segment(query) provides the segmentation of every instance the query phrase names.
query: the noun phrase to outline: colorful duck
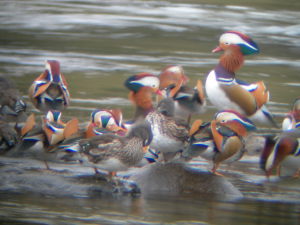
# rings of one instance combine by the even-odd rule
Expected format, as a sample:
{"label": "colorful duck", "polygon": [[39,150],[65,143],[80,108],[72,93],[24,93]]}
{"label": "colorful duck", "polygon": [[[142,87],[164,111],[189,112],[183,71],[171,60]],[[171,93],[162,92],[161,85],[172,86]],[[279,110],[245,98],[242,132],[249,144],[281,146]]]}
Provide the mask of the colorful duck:
{"label": "colorful duck", "polygon": [[206,102],[203,89],[202,81],[198,80],[195,88],[191,88],[188,86],[186,84],[189,79],[185,74],[183,68],[180,66],[175,65],[171,65],[162,70],[159,76],[160,80],[160,88],[162,91],[164,96],[167,97],[173,98],[175,105],[175,116],[185,119],[190,123],[191,116],[194,115],[203,113],[205,110]]}
{"label": "colorful duck", "polygon": [[127,130],[125,127],[124,129],[122,112],[120,110],[116,109],[102,109],[104,110],[96,109],[98,110],[94,110],[91,114],[91,118],[86,130],[86,138],[89,138],[97,135],[101,135],[107,133],[114,133],[123,136],[126,134]]}
{"label": "colorful duck", "polygon": [[260,167],[264,170],[267,177],[271,176],[273,170],[275,169],[277,177],[281,175],[281,167],[284,163],[284,166],[295,171],[294,176],[299,178],[300,172],[300,129],[294,129],[292,130],[288,130],[283,132],[279,135],[275,137],[266,137],[266,142],[260,158]]}
{"label": "colorful duck", "polygon": [[268,110],[265,105],[269,100],[269,93],[262,81],[250,84],[236,79],[235,76],[235,72],[244,64],[244,56],[260,52],[256,43],[249,37],[237,31],[228,31],[221,35],[219,42],[219,46],[212,51],[215,52],[223,51],[224,52],[220,59],[219,64],[208,74],[205,85],[206,92],[209,99],[212,104],[217,107],[218,110],[234,110],[256,122],[270,125],[277,126],[271,114]]}
{"label": "colorful duck", "polygon": [[54,110],[61,111],[69,105],[70,101],[70,95],[67,87],[67,83],[65,77],[61,74],[60,69],[60,63],[55,60],[47,60],[46,63],[45,70],[39,77],[35,79],[33,83],[29,89],[29,96],[34,106],[39,110],[43,112],[46,112],[50,110]]}
{"label": "colorful duck", "polygon": [[249,131],[255,130],[255,125],[248,119],[235,111],[225,110],[226,111],[221,111],[216,114],[214,120],[208,123],[204,123],[200,120],[195,120],[190,130],[190,143],[188,148],[184,151],[183,156],[192,158],[195,157],[200,156],[208,160],[213,162],[212,173],[217,174],[217,169],[221,163],[230,163],[239,160],[243,155],[245,151],[245,145],[244,141]]}
{"label": "colorful duck", "polygon": [[282,123],[282,130],[286,131],[287,130],[295,129],[296,128],[300,128],[300,97],[299,97],[294,101],[293,106],[291,112],[290,111],[284,119]]}
{"label": "colorful duck", "polygon": [[78,132],[78,121],[75,117],[66,123],[62,122],[61,117],[61,112],[57,111],[49,111],[42,119],[41,124],[37,123],[34,113],[30,115],[21,131],[21,140],[19,146],[13,154],[16,156],[26,156],[39,159],[44,160],[46,165],[47,169],[49,169],[47,162],[49,160],[56,160],[56,147],[66,139],[70,137]]}
{"label": "colorful duck", "polygon": [[145,122],[140,123],[136,123],[129,131],[125,136],[121,136],[113,134],[105,134],[82,140],[79,143],[79,151],[82,156],[82,161],[83,165],[90,166],[96,169],[104,170],[109,172],[110,179],[114,176],[116,172],[126,170],[130,167],[136,166],[143,158],[144,154],[147,150],[152,140],[152,134],[150,124]]}
{"label": "colorful duck", "polygon": [[149,112],[154,110],[154,108],[152,98],[153,94],[156,94],[161,95],[161,93],[159,89],[159,78],[156,76],[152,74],[148,73],[141,73],[130,77],[125,81],[124,85],[130,90],[129,97],[129,98],[134,105],[136,105],[136,109],[134,117],[134,121],[145,118]]}
{"label": "colorful duck", "polygon": [[173,99],[169,98],[164,98],[166,99],[161,100],[158,105],[156,109],[148,114],[145,119],[147,121],[151,124],[151,127],[153,135],[153,140],[150,147],[155,150],[162,153],[165,161],[167,161],[175,156],[175,154],[183,149],[188,140],[189,125],[186,121],[179,118],[174,117],[175,106]]}

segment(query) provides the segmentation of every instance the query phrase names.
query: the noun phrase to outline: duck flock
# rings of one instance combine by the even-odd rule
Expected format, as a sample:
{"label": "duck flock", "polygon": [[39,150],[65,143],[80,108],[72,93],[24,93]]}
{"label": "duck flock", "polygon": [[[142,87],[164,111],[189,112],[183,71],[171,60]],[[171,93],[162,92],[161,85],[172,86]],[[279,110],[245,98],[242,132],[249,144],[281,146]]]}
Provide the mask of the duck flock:
{"label": "duck flock", "polygon": [[[47,60],[45,71],[35,79],[29,89],[29,98],[35,108],[42,113],[42,117],[30,112],[20,94],[10,80],[0,77],[0,102],[0,153],[5,156],[32,157],[44,161],[47,169],[51,169],[47,162],[54,160],[63,163],[74,163],[93,168],[96,174],[102,171],[106,172],[108,179],[116,179],[116,173],[134,167],[141,167],[151,163],[167,163],[176,160],[187,162],[197,157],[201,157],[209,161],[213,166],[209,169],[212,174],[221,175],[218,170],[220,163],[228,163],[240,160],[246,151],[245,143],[250,134],[257,134],[257,126],[263,125],[279,128],[267,106],[269,99],[269,93],[263,81],[259,81],[251,84],[237,79],[235,73],[243,64],[245,55],[259,53],[259,46],[248,36],[236,31],[228,31],[221,35],[218,46],[212,52],[222,52],[219,62],[208,74],[204,83],[200,80],[192,87],[188,86],[189,78],[184,74],[183,67],[176,65],[170,65],[165,68],[157,75],[145,72],[134,75],[124,81],[124,85],[129,91],[129,98],[135,108],[134,117],[129,121],[124,121],[121,109],[96,109],[91,113],[89,124],[85,127],[80,126],[78,119],[74,118],[66,122],[62,121],[62,113],[70,104],[70,95],[65,77],[60,73],[60,63],[55,60]],[[260,166],[268,177],[274,174],[280,177],[280,169],[283,162],[295,170],[294,176],[300,175],[300,98],[296,98],[293,103],[291,111],[287,113],[282,123],[282,129],[279,134],[265,135],[260,157]],[[201,121],[201,115],[206,109],[207,99],[217,110],[211,121]]]}

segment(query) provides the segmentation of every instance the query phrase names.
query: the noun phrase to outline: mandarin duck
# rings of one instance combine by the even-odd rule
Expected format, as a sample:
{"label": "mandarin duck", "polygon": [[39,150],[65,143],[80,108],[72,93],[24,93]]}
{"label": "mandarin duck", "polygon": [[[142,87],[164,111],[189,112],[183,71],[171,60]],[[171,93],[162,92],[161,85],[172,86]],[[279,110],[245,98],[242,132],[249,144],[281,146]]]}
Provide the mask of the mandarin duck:
{"label": "mandarin duck", "polygon": [[24,124],[27,118],[26,109],[26,103],[22,99],[22,97],[12,81],[4,77],[0,77],[0,153],[5,153],[17,144],[20,135],[19,134],[20,130]]}
{"label": "mandarin duck", "polygon": [[299,97],[294,101],[293,106],[291,112],[288,113],[284,119],[282,123],[282,130],[289,130],[297,128],[300,128],[300,97]]}
{"label": "mandarin duck", "polygon": [[189,134],[190,134],[190,142],[188,148],[183,153],[183,157],[192,158],[199,156],[213,162],[213,167],[211,172],[215,174],[220,174],[216,171],[221,163],[230,163],[239,160],[243,155],[245,151],[245,139],[249,132],[256,129],[254,124],[248,119],[237,112],[228,110],[224,110],[217,113],[212,121],[208,123],[204,123],[200,120],[195,120],[191,127]]}
{"label": "mandarin duck", "polygon": [[219,46],[211,52],[217,52],[222,51],[224,52],[220,58],[219,63],[207,76],[205,88],[208,98],[213,105],[219,110],[234,110],[256,122],[277,127],[277,125],[273,118],[272,114],[270,113],[265,105],[269,100],[269,93],[265,86],[263,81],[256,82],[251,84],[236,79],[235,72],[244,64],[244,56],[260,52],[256,43],[249,37],[237,31],[228,31],[221,35],[219,42]]}
{"label": "mandarin duck", "polygon": [[36,158],[44,161],[48,170],[49,168],[47,161],[50,160],[57,160],[57,154],[56,147],[66,139],[71,137],[78,132],[78,121],[75,117],[66,123],[61,120],[61,112],[55,111],[49,111],[42,119],[41,123],[37,122],[34,114],[30,115],[21,131],[21,140],[19,145],[16,151],[11,155],[16,156],[26,156]]}
{"label": "mandarin duck", "polygon": [[297,129],[290,130],[284,131],[280,134],[275,137],[270,136],[266,137],[265,145],[260,157],[260,167],[264,170],[267,177],[271,177],[273,170],[275,170],[277,176],[281,176],[281,166],[294,171],[294,177],[299,177],[300,173],[300,130]]}
{"label": "mandarin duck", "polygon": [[70,101],[70,95],[67,87],[67,83],[65,77],[60,71],[60,63],[55,60],[46,60],[45,71],[37,78],[33,82],[29,89],[29,96],[34,106],[39,110],[43,112],[46,112],[50,110],[54,110],[61,111],[69,105]]}
{"label": "mandarin duck", "polygon": [[191,116],[194,115],[203,113],[206,105],[206,102],[203,89],[202,82],[201,80],[198,80],[195,88],[191,88],[188,86],[186,84],[189,79],[185,74],[182,67],[175,65],[171,65],[162,70],[159,76],[160,80],[160,88],[164,96],[167,97],[173,98],[175,105],[175,116],[185,119],[190,123]]}
{"label": "mandarin duck", "polygon": [[151,128],[149,123],[145,122],[138,122],[133,125],[130,129],[125,136],[121,136],[110,133],[92,137],[88,139],[84,139],[79,142],[79,151],[82,156],[82,164],[86,166],[90,166],[94,168],[97,173],[97,169],[106,170],[109,174],[109,178],[113,178],[116,172],[126,170],[130,167],[136,166],[142,159],[150,144],[152,140],[152,133]]}
{"label": "mandarin duck", "polygon": [[126,134],[127,130],[128,129],[124,128],[123,121],[123,116],[121,111],[117,109],[102,109],[104,110],[96,109],[98,110],[94,110],[91,114],[91,118],[86,130],[86,134],[85,137],[88,138],[98,135],[101,135],[105,133],[114,133],[123,136]]}
{"label": "mandarin duck", "polygon": [[152,98],[153,94],[156,94],[161,95],[161,93],[159,89],[159,78],[156,76],[152,74],[148,73],[139,73],[141,74],[134,75],[130,77],[125,81],[124,85],[130,90],[129,97],[131,101],[136,107],[136,109],[134,117],[134,121],[145,118],[146,116],[149,112],[154,110],[154,108]]}
{"label": "mandarin duck", "polygon": [[151,124],[151,127],[153,135],[153,139],[151,143],[150,147],[158,152],[162,153],[164,161],[168,161],[173,158],[179,152],[183,149],[188,140],[189,125],[186,121],[180,118],[174,117],[175,106],[174,100],[170,98],[166,98],[161,100],[158,105],[156,109],[148,114],[145,119],[147,121]]}

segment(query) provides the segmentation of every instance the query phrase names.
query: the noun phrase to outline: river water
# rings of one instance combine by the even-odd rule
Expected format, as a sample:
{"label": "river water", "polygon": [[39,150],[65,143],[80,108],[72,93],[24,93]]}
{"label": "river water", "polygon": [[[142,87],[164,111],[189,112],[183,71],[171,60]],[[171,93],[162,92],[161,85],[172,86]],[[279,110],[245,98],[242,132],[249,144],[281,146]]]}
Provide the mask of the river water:
{"label": "river water", "polygon": [[[295,0],[277,1],[271,0],[239,1],[195,0],[180,1],[174,0],[165,1],[117,0],[104,1],[90,0],[57,0],[53,1],[35,0],[20,1],[12,0],[2,0],[0,4],[0,74],[13,79],[22,93],[26,96],[29,85],[44,69],[44,62],[48,59],[60,60],[62,73],[66,76],[72,98],[71,105],[64,114],[65,118],[76,116],[84,123],[93,109],[104,107],[118,107],[122,109],[127,120],[133,116],[133,107],[127,99],[128,92],[123,85],[124,80],[131,75],[142,72],[150,72],[156,74],[167,65],[174,64],[182,65],[186,73],[190,78],[190,84],[194,85],[197,79],[204,80],[207,73],[218,61],[218,55],[210,52],[217,44],[219,35],[226,30],[236,30],[246,33],[257,42],[261,50],[260,54],[247,57],[245,65],[237,74],[239,78],[250,82],[264,80],[271,92],[271,100],[268,106],[280,123],[284,113],[288,112],[294,99],[299,96],[300,78],[300,2]],[[245,156],[241,161],[228,168],[220,168],[229,171],[228,178],[242,193],[245,197],[236,201],[199,199],[194,196],[155,198],[144,198],[139,196],[88,198],[43,196],[32,194],[12,193],[8,190],[1,192],[0,215],[4,224],[160,224],[164,223],[185,224],[299,224],[300,202],[300,182],[296,179],[275,179],[267,182],[257,164],[258,160],[257,156]],[[206,113],[200,116],[203,120],[210,120],[215,111],[214,107],[209,107]],[[194,166],[206,168],[206,163],[200,160],[190,163]]]}

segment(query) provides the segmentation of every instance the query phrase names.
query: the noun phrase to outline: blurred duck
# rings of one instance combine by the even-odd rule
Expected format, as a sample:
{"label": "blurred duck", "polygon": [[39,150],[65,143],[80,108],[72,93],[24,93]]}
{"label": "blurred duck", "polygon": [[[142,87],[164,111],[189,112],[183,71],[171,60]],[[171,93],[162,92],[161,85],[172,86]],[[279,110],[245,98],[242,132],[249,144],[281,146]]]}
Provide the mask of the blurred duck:
{"label": "blurred duck", "polygon": [[92,137],[88,139],[84,139],[79,142],[79,151],[82,156],[82,161],[83,165],[94,167],[96,172],[98,168],[109,172],[109,178],[112,179],[116,172],[121,171],[127,170],[129,167],[133,167],[140,163],[152,140],[152,134],[150,125],[145,122],[134,124],[125,136],[121,136],[110,133]]}
{"label": "blurred duck", "polygon": [[148,114],[145,119],[147,121],[151,124],[151,127],[153,135],[153,140],[150,146],[153,149],[163,154],[164,161],[168,161],[171,159],[179,152],[183,149],[188,140],[189,125],[186,121],[179,118],[174,117],[174,112],[175,108],[173,99],[169,98],[164,98],[166,99],[161,100],[158,105],[156,109]]}
{"label": "blurred duck", "polygon": [[61,112],[55,111],[49,111],[42,119],[42,123],[37,123],[34,113],[30,115],[21,131],[21,141],[13,156],[26,156],[44,160],[46,165],[47,169],[49,169],[47,162],[49,160],[56,160],[56,147],[62,142],[78,132],[78,120],[75,118],[71,120],[66,123],[62,122],[61,117]]}
{"label": "blurred duck", "polygon": [[61,117],[62,113],[58,111],[49,111],[43,119],[43,130],[46,135],[48,144],[50,149],[54,146],[61,142],[65,139],[70,137],[78,132],[79,128],[78,127],[78,123],[79,123],[77,118],[72,119],[66,123],[64,123],[61,119]]}
{"label": "blurred duck", "polygon": [[294,101],[293,106],[291,112],[290,111],[284,119],[282,123],[282,130],[286,131],[287,130],[295,129],[296,128],[300,128],[300,97],[299,97]]}
{"label": "blurred duck", "polygon": [[300,173],[300,129],[294,129],[292,130],[288,130],[275,137],[266,137],[266,140],[264,148],[262,152],[260,160],[260,164],[261,168],[265,171],[266,176],[268,177],[272,175],[273,170],[275,170],[277,176],[281,176],[281,167],[283,166],[289,169],[294,171],[294,177],[299,177]]}
{"label": "blurred duck", "polygon": [[27,117],[26,110],[26,104],[23,100],[18,90],[12,81],[4,77],[0,77],[0,154],[5,153],[16,145],[18,141],[19,137],[19,131],[24,124],[23,124]]}
{"label": "blurred duck", "polygon": [[217,52],[222,51],[224,52],[221,57],[218,65],[208,74],[205,85],[206,92],[209,99],[212,104],[217,107],[218,110],[234,110],[248,117],[255,122],[278,127],[271,114],[268,110],[265,105],[269,100],[269,93],[262,81],[250,84],[236,79],[235,76],[235,72],[244,64],[244,56],[260,52],[256,43],[246,35],[235,31],[228,31],[221,35],[219,42],[219,46],[211,52]]}
{"label": "blurred duck", "polygon": [[94,110],[91,114],[91,118],[86,130],[86,138],[89,138],[94,136],[101,135],[107,133],[114,133],[121,136],[125,136],[127,130],[123,125],[123,118],[122,113],[120,110],[116,109],[102,109],[104,110],[96,109],[98,110]]}
{"label": "blurred duck", "polygon": [[26,104],[22,99],[22,97],[18,90],[15,86],[13,82],[4,77],[0,77],[0,115],[2,120],[8,122],[16,123],[20,122],[25,121],[27,117],[26,112]]}
{"label": "blurred duck", "polygon": [[29,89],[29,96],[34,106],[39,110],[43,112],[46,112],[50,110],[54,110],[61,111],[66,108],[69,104],[70,100],[70,96],[65,78],[60,71],[60,65],[58,61],[54,60],[46,60],[46,69],[39,77],[35,79],[33,83]]}
{"label": "blurred duck", "polygon": [[198,80],[195,88],[191,88],[186,85],[187,81],[189,80],[185,74],[182,67],[175,65],[171,65],[162,70],[159,76],[160,80],[160,89],[163,90],[163,95],[167,97],[173,98],[175,105],[175,116],[185,119],[190,123],[191,116],[194,115],[203,113],[206,105],[206,102],[203,89],[202,81]]}
{"label": "blurred duck", "polygon": [[149,112],[153,111],[154,109],[152,98],[153,94],[156,94],[161,95],[161,93],[159,89],[159,78],[156,76],[152,74],[148,73],[141,73],[130,77],[125,81],[124,85],[130,90],[129,97],[131,101],[136,107],[136,109],[134,117],[134,121],[145,118]]}
{"label": "blurred duck", "polygon": [[190,143],[188,148],[184,151],[183,156],[187,158],[191,158],[195,157],[200,156],[208,160],[213,162],[212,173],[220,175],[217,171],[218,168],[221,163],[230,163],[239,160],[243,155],[245,151],[245,145],[244,141],[249,131],[252,131],[256,129],[254,124],[250,120],[238,113],[234,111],[226,110],[228,111],[221,111],[216,114],[214,119],[209,123],[204,123],[203,124],[201,120],[197,120],[193,123],[189,133],[190,135]]}

